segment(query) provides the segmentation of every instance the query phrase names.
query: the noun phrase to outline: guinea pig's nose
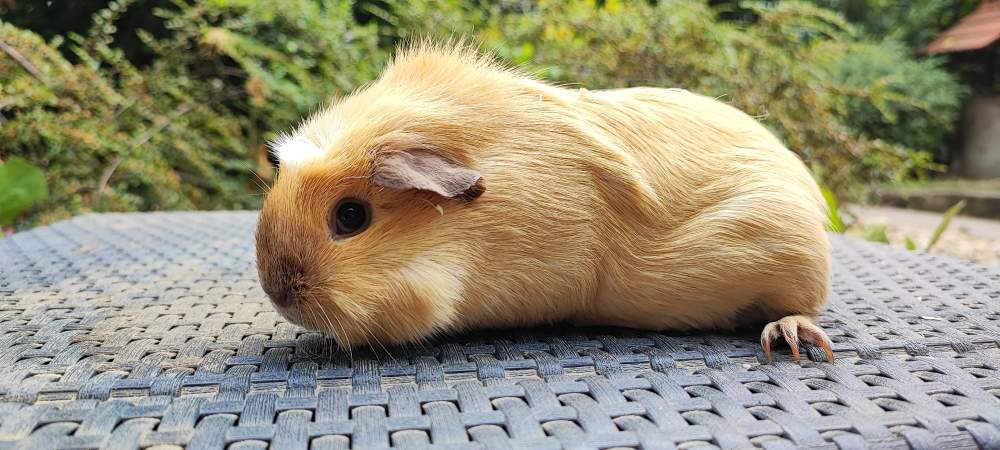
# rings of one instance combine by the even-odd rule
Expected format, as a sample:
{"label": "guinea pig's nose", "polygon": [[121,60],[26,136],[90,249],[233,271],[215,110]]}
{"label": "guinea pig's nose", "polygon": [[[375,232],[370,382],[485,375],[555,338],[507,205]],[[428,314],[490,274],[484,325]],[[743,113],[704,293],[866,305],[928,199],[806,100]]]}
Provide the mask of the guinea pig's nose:
{"label": "guinea pig's nose", "polygon": [[268,283],[262,283],[265,292],[270,298],[274,304],[280,307],[287,307],[291,306],[295,303],[301,287],[303,273],[298,267],[290,264],[284,264],[284,269],[279,276],[268,279]]}
{"label": "guinea pig's nose", "polygon": [[294,295],[289,288],[285,288],[270,291],[266,291],[268,295],[275,304],[281,307],[287,307],[291,305],[294,301]]}

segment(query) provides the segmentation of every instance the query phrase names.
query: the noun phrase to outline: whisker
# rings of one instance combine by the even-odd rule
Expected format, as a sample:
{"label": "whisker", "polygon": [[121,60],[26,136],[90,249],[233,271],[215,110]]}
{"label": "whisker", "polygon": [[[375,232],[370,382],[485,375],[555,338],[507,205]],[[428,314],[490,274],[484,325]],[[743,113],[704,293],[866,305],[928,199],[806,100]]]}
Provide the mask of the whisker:
{"label": "whisker", "polygon": [[337,314],[332,314],[332,320],[330,313],[324,309],[321,309],[325,318],[325,319],[332,329],[336,329],[339,327],[340,331],[339,338],[341,339],[336,340],[337,345],[345,348],[348,354],[349,360],[353,361],[353,347],[350,341],[350,337],[345,327]]}
{"label": "whisker", "polygon": [[325,324],[324,328],[328,333],[333,335],[333,339],[339,346],[341,340],[347,341],[346,330],[341,327],[341,333],[338,333],[336,328],[333,323],[328,312],[320,306],[318,302],[314,302],[311,297],[306,303],[313,312],[314,316]]}
{"label": "whisker", "polygon": [[[364,329],[366,334],[375,341],[376,344],[385,352],[389,359],[393,359],[392,355],[377,336],[373,333],[372,333],[370,328],[363,322],[359,322]],[[376,360],[378,360],[377,353],[376,354]]]}
{"label": "whisker", "polygon": [[261,189],[262,195],[270,192],[270,188],[267,183],[251,166],[249,162],[245,161],[240,161],[245,167],[247,171],[254,175],[255,180],[253,180],[259,189]]}
{"label": "whisker", "polygon": [[[311,317],[314,313],[311,305],[305,302],[304,306],[305,314],[307,314]],[[322,348],[316,356],[320,358],[324,358],[323,357]]]}
{"label": "whisker", "polygon": [[325,310],[317,305],[314,307],[317,312],[315,314],[321,319],[322,319],[325,325],[324,326],[325,331],[333,336],[335,342],[339,342],[339,335],[336,329],[331,322]]}
{"label": "whisker", "polygon": [[343,345],[346,349],[350,360],[351,360],[353,364],[353,347],[350,341],[350,338],[347,332],[346,328],[341,321],[339,316],[333,315],[334,319],[343,332]]}

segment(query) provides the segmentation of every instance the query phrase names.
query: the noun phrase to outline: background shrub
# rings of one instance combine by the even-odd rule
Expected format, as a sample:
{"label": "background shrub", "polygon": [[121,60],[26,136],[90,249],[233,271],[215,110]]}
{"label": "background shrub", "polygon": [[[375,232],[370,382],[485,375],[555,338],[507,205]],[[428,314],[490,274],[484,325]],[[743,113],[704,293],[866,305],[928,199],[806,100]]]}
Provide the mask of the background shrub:
{"label": "background shrub", "polygon": [[51,197],[21,224],[42,223],[90,210],[124,210],[253,208],[271,171],[264,143],[278,131],[288,127],[328,96],[341,95],[374,76],[384,54],[378,47],[376,29],[355,23],[349,3],[296,0],[276,4],[246,0],[214,0],[152,10],[168,31],[164,39],[139,28],[134,35],[155,55],[150,65],[136,68],[115,45],[116,20],[133,2],[116,0],[94,15],[92,28],[84,35],[70,34],[68,46],[60,36],[47,43],[35,34],[0,21],[0,39],[21,57],[0,58],[1,113],[4,117],[0,146],[0,159],[18,155],[44,168],[51,185]]}
{"label": "background shrub", "polygon": [[[965,89],[932,59],[916,60],[894,41],[872,42],[835,12],[804,2],[781,2],[774,6],[749,8],[753,21],[721,21],[717,10],[700,1],[662,0],[655,3],[581,0],[543,0],[536,2],[495,2],[486,17],[460,32],[469,34],[476,26],[487,48],[496,49],[499,55],[548,79],[589,87],[625,87],[641,85],[681,87],[726,101],[761,119],[812,166],[817,177],[845,198],[856,199],[870,183],[905,180],[941,168],[933,163],[933,153],[943,153],[947,135],[953,130]],[[406,7],[406,2],[392,2],[405,30],[448,30],[443,37],[455,32],[446,26],[467,7],[465,2],[451,2],[448,11],[429,17]]]}
{"label": "background shrub", "polygon": [[[808,3],[783,1],[769,7],[744,7],[734,15],[732,2],[661,0],[656,2],[520,0],[371,0],[367,1],[305,0],[262,2],[251,0],[117,0],[93,14],[82,33],[57,34],[40,19],[38,3],[15,2],[0,24],[0,94],[0,160],[20,156],[45,170],[51,196],[20,221],[22,227],[88,211],[176,209],[253,208],[272,174],[264,143],[332,97],[344,95],[374,78],[397,42],[415,34],[448,37],[472,35],[502,58],[553,81],[595,89],[644,85],[685,88],[726,101],[756,116],[808,162],[818,179],[846,199],[857,198],[868,184],[919,177],[936,168],[932,154],[944,155],[965,89],[933,59],[917,59],[906,37],[876,36],[877,25],[848,23],[844,5],[825,2],[836,11]],[[13,25],[18,20],[47,36]]]}

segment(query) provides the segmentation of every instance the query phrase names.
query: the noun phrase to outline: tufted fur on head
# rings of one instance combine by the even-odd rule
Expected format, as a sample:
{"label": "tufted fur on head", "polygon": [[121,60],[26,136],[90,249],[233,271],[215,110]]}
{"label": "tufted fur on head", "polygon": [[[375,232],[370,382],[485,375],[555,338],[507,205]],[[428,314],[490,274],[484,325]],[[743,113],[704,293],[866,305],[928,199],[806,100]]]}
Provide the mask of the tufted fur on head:
{"label": "tufted fur on head", "polygon": [[[422,41],[403,47],[377,80],[318,112],[272,146],[280,162],[279,176],[264,202],[257,233],[257,261],[262,286],[288,320],[332,334],[341,345],[409,342],[451,330],[570,321],[662,329],[729,327],[739,323],[749,312],[815,314],[824,303],[828,281],[828,247],[820,194],[803,163],[753,118],[718,101],[677,89],[637,88],[603,91],[575,90],[554,86],[499,64],[465,44],[439,44]],[[368,204],[371,225],[346,239],[334,236],[331,215],[345,198]]]}

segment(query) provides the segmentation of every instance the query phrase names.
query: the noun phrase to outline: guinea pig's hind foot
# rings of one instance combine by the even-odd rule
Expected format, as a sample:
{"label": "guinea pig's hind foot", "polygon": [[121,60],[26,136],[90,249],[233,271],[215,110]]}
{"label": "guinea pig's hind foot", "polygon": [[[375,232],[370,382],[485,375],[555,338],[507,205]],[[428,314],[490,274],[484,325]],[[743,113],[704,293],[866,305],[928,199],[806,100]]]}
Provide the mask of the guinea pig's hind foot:
{"label": "guinea pig's hind foot", "polygon": [[796,363],[800,361],[799,345],[800,341],[808,342],[821,348],[826,352],[828,362],[832,364],[835,360],[831,342],[825,331],[813,322],[809,317],[801,315],[791,315],[770,323],[765,326],[761,336],[761,343],[768,363],[772,362],[771,342],[782,336],[789,345]]}

